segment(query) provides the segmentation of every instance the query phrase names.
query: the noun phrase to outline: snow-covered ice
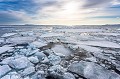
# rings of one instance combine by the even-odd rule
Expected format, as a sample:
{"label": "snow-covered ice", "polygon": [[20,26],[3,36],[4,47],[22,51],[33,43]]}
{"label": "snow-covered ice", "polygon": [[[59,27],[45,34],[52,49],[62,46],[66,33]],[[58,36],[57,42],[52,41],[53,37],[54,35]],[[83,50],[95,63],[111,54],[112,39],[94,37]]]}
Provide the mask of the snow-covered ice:
{"label": "snow-covered ice", "polygon": [[[72,27],[64,26],[35,26],[35,28],[34,25],[30,27],[22,27],[22,29],[19,28],[12,30],[11,33],[8,32],[1,34],[0,41],[0,79],[120,79],[120,36],[120,32],[119,28],[110,27],[102,26],[70,26]],[[13,30],[14,33],[12,33]]]}
{"label": "snow-covered ice", "polygon": [[53,52],[57,55],[62,56],[68,56],[73,53],[62,45],[54,45],[56,46],[52,48]]}
{"label": "snow-covered ice", "polygon": [[80,44],[93,46],[105,47],[112,48],[120,48],[120,45],[116,43],[108,41],[81,41],[77,43]]}
{"label": "snow-covered ice", "polygon": [[81,48],[89,52],[98,52],[98,53],[102,52],[102,50],[96,47],[89,46],[85,45],[76,45],[72,47],[75,48]]}
{"label": "snow-covered ice", "polygon": [[11,68],[7,65],[2,65],[4,66],[0,66],[0,78],[7,74],[7,73],[11,71]]}
{"label": "snow-covered ice", "polygon": [[38,41],[35,41],[30,44],[33,45],[38,48],[48,45],[46,43]]}
{"label": "snow-covered ice", "polygon": [[74,32],[72,33],[77,32],[102,32],[104,30],[102,29],[58,29],[54,31],[63,32]]}
{"label": "snow-covered ice", "polygon": [[13,49],[13,47],[6,46],[2,46],[1,48],[0,46],[0,54],[4,53],[9,50]]}
{"label": "snow-covered ice", "polygon": [[63,36],[65,34],[61,33],[45,33],[47,34],[43,34],[39,37],[52,37]]}
{"label": "snow-covered ice", "polygon": [[33,37],[12,37],[14,38],[9,38],[5,41],[8,43],[16,44],[20,44],[29,43],[35,40],[35,38]]}
{"label": "snow-covered ice", "polygon": [[4,34],[0,37],[5,37],[3,38],[8,37],[9,37],[14,35],[18,33],[6,33]]}
{"label": "snow-covered ice", "polygon": [[9,64],[9,66],[15,69],[23,69],[30,66],[31,65],[32,65],[28,59],[26,58],[28,57],[21,57],[10,61]]}

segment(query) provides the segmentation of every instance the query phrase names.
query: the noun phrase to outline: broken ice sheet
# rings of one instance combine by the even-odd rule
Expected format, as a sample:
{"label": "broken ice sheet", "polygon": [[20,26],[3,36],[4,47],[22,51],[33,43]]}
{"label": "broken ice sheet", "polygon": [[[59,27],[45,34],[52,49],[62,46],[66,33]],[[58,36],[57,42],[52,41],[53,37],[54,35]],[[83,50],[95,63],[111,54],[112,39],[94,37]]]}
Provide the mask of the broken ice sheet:
{"label": "broken ice sheet", "polygon": [[[79,27],[68,27],[64,27],[48,26],[50,27],[43,26],[45,27],[40,26],[42,27],[35,27],[32,29],[27,30],[28,26],[24,31],[22,30],[16,32],[18,33],[14,35],[14,31],[13,33],[7,33],[3,35],[0,39],[0,45],[1,43],[0,52],[0,59],[1,57],[0,65],[0,69],[4,69],[4,66],[6,71],[2,73],[2,77],[0,79],[36,79],[40,78],[43,79],[58,78],[58,77],[62,79],[79,79],[83,78],[94,79],[119,79],[120,65],[119,66],[120,62],[119,63],[120,57],[120,47],[119,34],[119,30],[115,31],[114,29],[109,29],[107,30],[103,28],[99,29],[95,27],[86,28],[82,27],[82,29]],[[6,51],[10,51],[13,55],[8,55],[9,52]],[[13,52],[9,50],[14,49]],[[22,47],[18,47],[16,46],[21,46],[22,43]],[[58,28],[60,27],[61,29]],[[75,64],[73,63],[76,62]],[[1,75],[1,70],[0,73]]]}

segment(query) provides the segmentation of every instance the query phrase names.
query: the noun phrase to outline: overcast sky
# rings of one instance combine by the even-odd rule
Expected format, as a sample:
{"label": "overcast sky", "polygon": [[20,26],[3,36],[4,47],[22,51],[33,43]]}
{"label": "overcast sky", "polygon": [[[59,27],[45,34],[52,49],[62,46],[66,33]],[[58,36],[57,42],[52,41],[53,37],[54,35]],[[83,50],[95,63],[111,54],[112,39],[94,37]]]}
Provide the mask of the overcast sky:
{"label": "overcast sky", "polygon": [[0,0],[0,24],[58,24],[65,25],[67,24],[72,25],[76,25],[80,24],[81,25],[86,24],[84,25],[95,24],[120,24],[120,0]]}

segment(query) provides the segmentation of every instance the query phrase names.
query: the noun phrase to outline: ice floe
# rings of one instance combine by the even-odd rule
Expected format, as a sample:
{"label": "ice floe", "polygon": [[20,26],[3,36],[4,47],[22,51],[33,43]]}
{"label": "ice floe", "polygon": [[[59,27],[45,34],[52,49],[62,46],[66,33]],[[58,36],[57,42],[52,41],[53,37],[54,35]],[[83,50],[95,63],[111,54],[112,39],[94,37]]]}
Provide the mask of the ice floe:
{"label": "ice floe", "polygon": [[120,36],[118,28],[113,28],[115,29],[104,27],[105,28],[94,26],[96,27],[90,26],[92,27],[85,26],[81,28],[81,26],[70,26],[72,27],[64,26],[45,26],[35,27],[31,26],[31,27],[20,30],[22,29],[17,28],[17,33],[3,33],[0,39],[0,79],[120,79],[120,42],[119,38]]}
{"label": "ice floe", "polygon": [[120,45],[116,43],[108,41],[81,41],[76,43],[79,44],[94,46],[104,47],[113,48],[120,48]]}
{"label": "ice floe", "polygon": [[0,78],[7,74],[7,73],[11,71],[11,68],[7,65],[2,65],[4,66],[0,66]]}
{"label": "ice floe", "polygon": [[28,57],[22,57],[12,60],[9,62],[9,66],[15,69],[19,69],[17,70],[22,69],[23,69],[30,66],[31,65],[32,65],[28,59],[26,58]]}
{"label": "ice floe", "polygon": [[3,46],[1,47],[0,48],[0,54],[4,53],[9,50],[13,49],[15,47]]}
{"label": "ice floe", "polygon": [[90,62],[86,62],[82,61],[81,62],[77,63],[79,62],[76,62],[70,65],[68,69],[70,71],[80,75],[84,77],[84,78],[93,79],[111,79],[109,78],[114,79],[119,79],[120,77],[119,75],[113,72],[111,72],[108,70],[106,70],[102,67],[96,64]]}
{"label": "ice floe", "polygon": [[40,36],[41,37],[52,37],[63,36],[63,33],[47,33]]}
{"label": "ice floe", "polygon": [[18,33],[6,33],[1,36],[2,37],[9,37],[14,35]]}
{"label": "ice floe", "polygon": [[29,43],[35,40],[35,38],[33,37],[12,37],[14,38],[9,38],[5,41],[8,43],[16,44],[20,44]]}
{"label": "ice floe", "polygon": [[54,45],[56,46],[52,48],[53,52],[57,55],[62,56],[68,56],[73,53],[68,49],[66,48],[62,45]]}

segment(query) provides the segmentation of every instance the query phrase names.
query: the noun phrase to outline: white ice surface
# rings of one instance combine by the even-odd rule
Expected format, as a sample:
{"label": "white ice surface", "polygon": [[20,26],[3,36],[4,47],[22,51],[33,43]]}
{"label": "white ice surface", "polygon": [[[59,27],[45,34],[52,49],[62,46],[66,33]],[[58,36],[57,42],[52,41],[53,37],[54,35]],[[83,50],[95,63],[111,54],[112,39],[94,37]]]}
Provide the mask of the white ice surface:
{"label": "white ice surface", "polygon": [[15,38],[11,38],[7,39],[7,43],[20,44],[27,43],[31,42],[35,40],[35,37],[13,37]]}
{"label": "white ice surface", "polygon": [[9,50],[13,49],[13,47],[6,46],[2,46],[1,48],[0,46],[0,54],[1,54]]}
{"label": "white ice surface", "polygon": [[108,41],[80,41],[75,43],[80,44],[93,46],[105,47],[112,48],[120,48],[120,45],[116,43]]}
{"label": "white ice surface", "polygon": [[0,43],[3,43],[4,41],[4,39],[0,38]]}
{"label": "white ice surface", "polygon": [[30,67],[29,67],[25,69],[24,70],[21,74],[24,76],[30,75],[31,74],[35,72],[35,68],[32,66]]}
{"label": "white ice surface", "polygon": [[9,64],[9,66],[13,67],[11,68],[19,69],[23,69],[30,66],[31,65],[32,65],[28,59],[26,58],[28,57],[21,57],[10,61]]}
{"label": "white ice surface", "polygon": [[120,33],[93,33],[96,35],[101,35],[112,36],[120,36]]}
{"label": "white ice surface", "polygon": [[47,34],[43,34],[39,37],[52,37],[59,36],[63,36],[63,33],[45,33]]}
{"label": "white ice surface", "polygon": [[100,32],[104,30],[101,29],[57,29],[54,31],[63,32],[74,32],[72,33],[77,32]]}
{"label": "white ice surface", "polygon": [[7,37],[12,36],[18,33],[6,33],[1,36],[2,37]]}
{"label": "white ice surface", "polygon": [[102,50],[96,47],[89,46],[85,45],[76,45],[72,47],[74,48],[78,48],[78,47],[83,49],[89,52],[102,52]]}
{"label": "white ice surface", "polygon": [[71,53],[71,51],[70,51],[62,45],[54,45],[56,46],[52,48],[53,52],[57,55],[62,56],[69,56]]}
{"label": "white ice surface", "polygon": [[34,44],[34,46],[39,48],[47,45],[46,43],[37,41],[35,41],[31,43],[33,46]]}
{"label": "white ice surface", "polygon": [[2,65],[4,66],[0,66],[0,79],[1,79],[1,77],[5,75],[10,71],[11,71],[11,68],[7,65]]}

